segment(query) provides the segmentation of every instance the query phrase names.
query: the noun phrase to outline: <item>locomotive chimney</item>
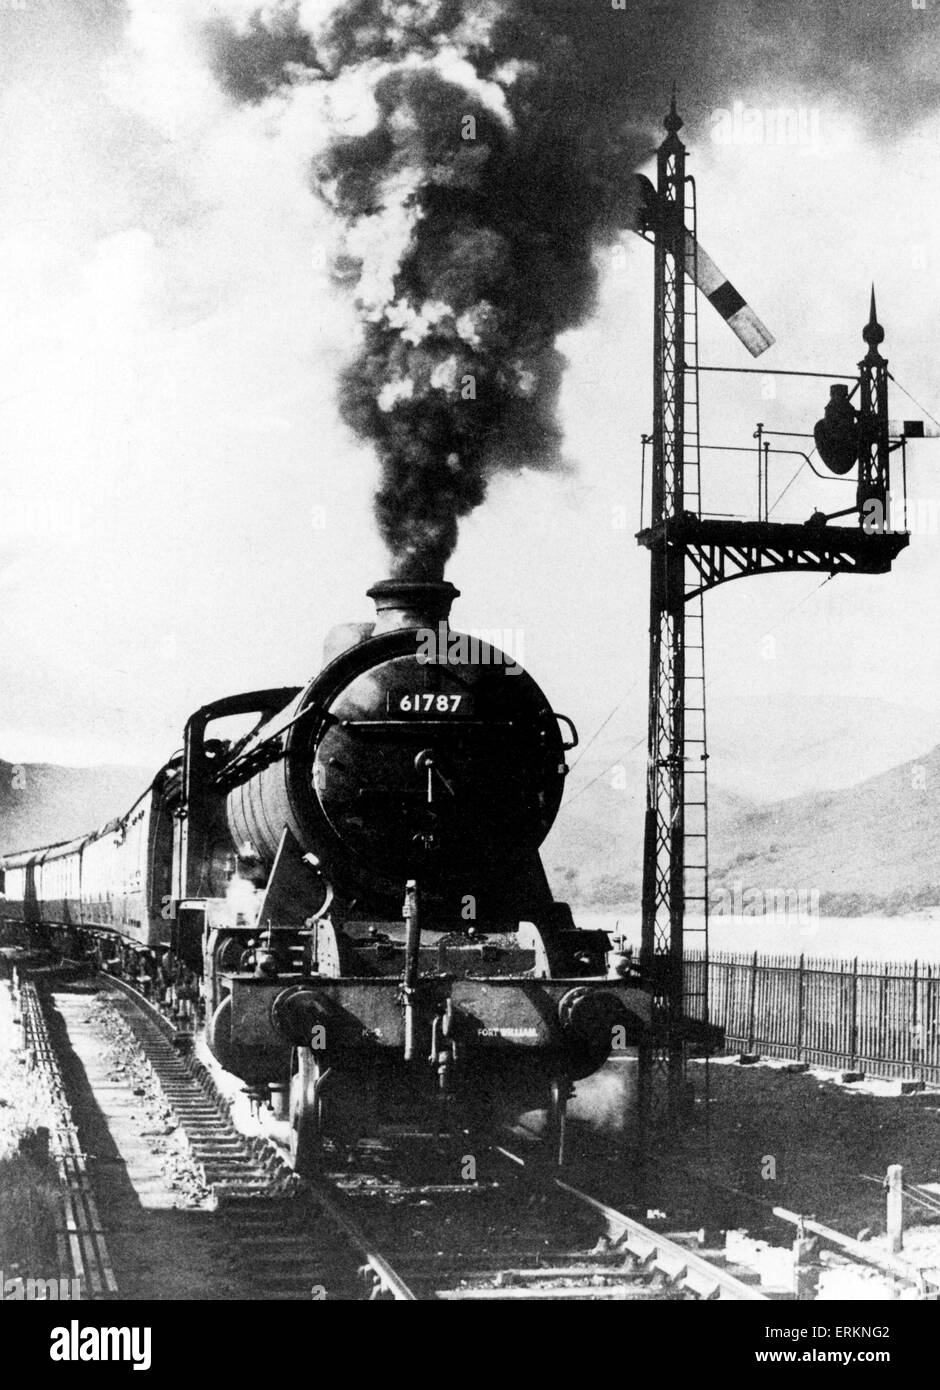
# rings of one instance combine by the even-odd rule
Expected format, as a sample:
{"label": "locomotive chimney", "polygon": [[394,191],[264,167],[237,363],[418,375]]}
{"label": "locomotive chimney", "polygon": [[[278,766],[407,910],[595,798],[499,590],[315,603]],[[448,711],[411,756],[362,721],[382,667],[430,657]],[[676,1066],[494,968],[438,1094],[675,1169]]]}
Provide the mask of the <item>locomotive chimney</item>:
{"label": "locomotive chimney", "polygon": [[368,595],[376,603],[377,619],[373,632],[375,636],[402,628],[426,627],[436,629],[441,622],[447,622],[453,600],[459,596],[459,591],[448,581],[412,581],[386,580],[378,583],[368,590]]}

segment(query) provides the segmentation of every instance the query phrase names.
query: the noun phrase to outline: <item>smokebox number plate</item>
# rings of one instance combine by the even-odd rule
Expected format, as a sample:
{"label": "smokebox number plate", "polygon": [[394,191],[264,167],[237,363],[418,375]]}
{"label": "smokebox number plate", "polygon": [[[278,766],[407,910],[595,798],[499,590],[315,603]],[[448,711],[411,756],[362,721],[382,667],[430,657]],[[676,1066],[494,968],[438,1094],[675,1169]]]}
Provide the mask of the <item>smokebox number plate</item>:
{"label": "smokebox number plate", "polygon": [[473,715],[473,699],[468,693],[449,694],[420,691],[388,692],[386,704],[388,713],[396,717],[440,718],[453,717],[467,717]]}

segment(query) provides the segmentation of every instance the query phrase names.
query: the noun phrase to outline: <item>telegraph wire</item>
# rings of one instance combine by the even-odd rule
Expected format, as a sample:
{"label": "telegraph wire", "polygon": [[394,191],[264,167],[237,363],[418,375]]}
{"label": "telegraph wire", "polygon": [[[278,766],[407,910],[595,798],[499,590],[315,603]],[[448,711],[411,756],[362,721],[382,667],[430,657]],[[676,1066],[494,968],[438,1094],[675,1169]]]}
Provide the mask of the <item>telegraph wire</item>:
{"label": "telegraph wire", "polygon": [[889,370],[887,376],[917,408],[930,418],[932,422],[940,427],[940,421],[909,392],[897,379]]}
{"label": "telegraph wire", "polygon": [[610,764],[576,792],[559,810],[559,817],[574,804],[577,799],[620,764],[622,760],[635,750],[646,741],[648,735],[644,732],[636,741]]}
{"label": "telegraph wire", "polygon": [[633,682],[625,693],[623,697],[615,706],[583,746],[578,756],[571,765],[569,769],[569,776],[573,773],[593,743],[615,715],[622,709],[628,697],[636,687],[640,679],[639,675]]}
{"label": "telegraph wire", "polygon": [[[646,741],[648,733],[643,733],[638,739],[614,759],[615,760],[581,787],[563,803],[559,811],[559,818],[567,810],[588,790],[617,767],[627,757]],[[775,624],[762,633],[761,640],[768,636],[784,624],[790,616],[811,599],[824,587],[838,576],[830,574],[794,604],[787,608]],[[569,777],[575,769],[591,745],[625,702],[625,699],[615,707],[595,732],[582,751],[579,757],[569,770]],[[712,691],[723,683],[720,676],[717,681],[712,682],[710,686]],[[631,692],[639,681],[638,677],[630,688]]]}

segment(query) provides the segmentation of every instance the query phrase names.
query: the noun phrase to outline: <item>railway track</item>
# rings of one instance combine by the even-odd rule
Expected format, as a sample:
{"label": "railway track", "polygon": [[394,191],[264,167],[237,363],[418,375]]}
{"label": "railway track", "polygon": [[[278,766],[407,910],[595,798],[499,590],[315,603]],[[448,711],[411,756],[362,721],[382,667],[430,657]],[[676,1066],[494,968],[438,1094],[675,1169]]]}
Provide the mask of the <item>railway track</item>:
{"label": "railway track", "polygon": [[[661,1234],[500,1145],[485,1153],[480,1177],[472,1185],[445,1182],[416,1184],[395,1173],[395,1152],[381,1160],[379,1174],[330,1175],[333,1186],[360,1215],[360,1220],[417,1299],[437,1301],[538,1301],[763,1300],[765,1296],[715,1259],[707,1259],[693,1249],[691,1236],[684,1241]],[[425,1172],[437,1162],[452,1170],[454,1156],[424,1153]]]}
{"label": "railway track", "polygon": [[133,1030],[186,1137],[197,1165],[220,1205],[238,1208],[239,1240],[271,1296],[308,1296],[319,1288],[338,1296],[323,1271],[309,1265],[298,1278],[296,1263],[305,1239],[322,1243],[324,1224],[345,1242],[357,1260],[358,1287],[345,1295],[406,1301],[527,1300],[761,1299],[765,1296],[714,1261],[646,1226],[501,1147],[489,1147],[480,1156],[482,1172],[472,1182],[452,1180],[455,1157],[422,1140],[365,1147],[352,1170],[340,1164],[313,1183],[300,1183],[270,1139],[245,1137],[234,1125],[228,1103],[203,1065],[186,1050],[192,1036],[180,1033],[135,989],[109,976],[103,978],[120,992],[115,1005]]}
{"label": "railway track", "polygon": [[[183,1136],[196,1169],[212,1196],[231,1261],[241,1270],[254,1298],[271,1300],[544,1301],[761,1300],[765,1295],[724,1266],[716,1251],[705,1258],[692,1240],[663,1235],[503,1146],[481,1144],[470,1181],[457,1176],[468,1156],[442,1150],[433,1136],[400,1136],[360,1146],[354,1157],[327,1153],[322,1177],[301,1183],[270,1138],[245,1135],[235,1124],[230,1103],[193,1051],[191,1031],[178,1028],[132,986],[111,976],[98,975],[100,995],[128,1027]],[[75,1173],[86,1215],[74,1214],[72,1235],[81,1251],[106,1250],[106,1239],[76,1134],[63,1142],[65,1171]],[[44,1026],[42,1000],[34,987],[25,985],[31,1032],[39,1064],[65,1088]],[[98,1297],[115,1295],[114,1271],[100,1275]]]}
{"label": "railway track", "polygon": [[[210,1191],[232,1260],[243,1270],[252,1298],[285,1300],[318,1298],[465,1301],[728,1299],[751,1300],[766,1297],[751,1281],[763,1258],[762,1247],[780,1243],[769,1227],[785,1218],[825,1251],[822,1262],[868,1265],[922,1297],[937,1298],[937,1276],[790,1212],[767,1211],[753,1258],[736,1245],[732,1254],[751,1269],[727,1264],[721,1250],[701,1251],[693,1236],[666,1236],[505,1146],[478,1144],[470,1181],[460,1173],[468,1154],[442,1151],[435,1136],[393,1136],[360,1146],[353,1156],[326,1151],[323,1175],[314,1182],[299,1182],[281,1148],[268,1137],[246,1135],[234,1120],[231,1104],[194,1053],[192,1028],[172,1022],[136,989],[113,976],[101,975],[95,980],[108,1005],[130,1029],[206,1188]],[[117,1282],[89,1168],[44,1015],[44,992],[26,979],[18,993],[29,1063],[52,1098],[57,1119],[50,1147],[64,1193],[58,1243],[61,1275],[82,1278],[85,1298],[115,1297]],[[781,1297],[788,1279],[773,1276],[770,1297]],[[689,1171],[690,1188],[716,1184]],[[728,1198],[757,1200],[729,1187]],[[586,1185],[603,1187],[601,1170]]]}
{"label": "railway track", "polygon": [[50,1036],[40,993],[35,984],[28,980],[21,982],[13,972],[14,997],[20,1012],[24,1051],[29,1071],[46,1093],[52,1122],[49,1145],[49,1154],[58,1175],[60,1198],[56,1219],[56,1245],[60,1279],[77,1282],[83,1298],[93,1300],[107,1299],[118,1295],[118,1286],[87,1164],[61,1069]]}
{"label": "railway track", "polygon": [[[254,1298],[279,1301],[362,1297],[365,1238],[350,1222],[339,1222],[320,1196],[303,1187],[281,1155],[264,1139],[246,1136],[234,1124],[228,1104],[209,1073],[192,1051],[193,1033],[187,1028],[179,1029],[133,987],[109,975],[97,977],[113,993],[109,1002],[136,1037],[143,1055],[181,1131],[202,1181],[213,1195],[219,1220],[225,1225],[232,1260],[249,1276]],[[386,1273],[376,1259],[376,1275]]]}

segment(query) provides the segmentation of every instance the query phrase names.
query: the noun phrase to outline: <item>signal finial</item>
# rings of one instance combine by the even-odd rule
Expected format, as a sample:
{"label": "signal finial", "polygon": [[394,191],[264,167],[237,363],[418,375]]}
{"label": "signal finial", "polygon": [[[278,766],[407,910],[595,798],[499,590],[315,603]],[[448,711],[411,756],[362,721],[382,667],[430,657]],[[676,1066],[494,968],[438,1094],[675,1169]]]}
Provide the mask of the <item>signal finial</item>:
{"label": "signal finial", "polygon": [[878,321],[877,316],[874,284],[872,283],[869,320],[864,329],[862,335],[865,342],[872,348],[876,348],[885,339],[885,331]]}

